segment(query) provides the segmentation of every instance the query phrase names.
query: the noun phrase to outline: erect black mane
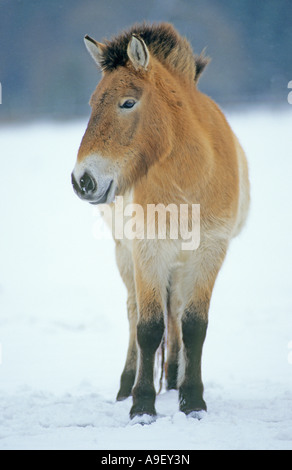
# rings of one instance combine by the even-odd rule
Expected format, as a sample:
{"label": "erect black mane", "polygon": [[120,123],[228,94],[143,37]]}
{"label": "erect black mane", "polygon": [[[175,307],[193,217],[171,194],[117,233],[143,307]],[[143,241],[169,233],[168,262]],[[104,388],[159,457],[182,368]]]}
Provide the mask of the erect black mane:
{"label": "erect black mane", "polygon": [[[120,66],[125,66],[129,59],[127,52],[127,48],[133,34],[142,38],[152,55],[162,62],[167,64],[169,56],[170,65],[175,68],[182,70],[184,65],[187,61],[191,61],[195,68],[194,74],[193,78],[197,81],[199,75],[201,74],[208,62],[207,57],[194,55],[188,42],[180,36],[170,24],[164,23],[150,25],[146,23],[135,25],[129,30],[122,33],[110,41],[106,40],[104,43],[106,47],[104,48],[100,64],[103,71],[111,71]],[[176,51],[176,59],[173,58]]]}

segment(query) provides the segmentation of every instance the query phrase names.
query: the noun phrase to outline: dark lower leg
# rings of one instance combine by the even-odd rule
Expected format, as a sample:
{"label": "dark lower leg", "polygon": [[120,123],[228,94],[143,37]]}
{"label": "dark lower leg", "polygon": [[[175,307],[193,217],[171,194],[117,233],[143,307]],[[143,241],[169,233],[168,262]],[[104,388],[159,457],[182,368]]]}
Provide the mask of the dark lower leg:
{"label": "dark lower leg", "polygon": [[148,414],[153,416],[156,415],[155,404],[155,400],[156,394],[154,386],[153,376],[155,353],[161,342],[164,332],[164,327],[163,312],[157,313],[157,307],[152,306],[155,314],[152,317],[148,315],[146,319],[142,317],[137,326],[137,340],[139,348],[139,368],[137,380],[132,392],[133,398],[133,405],[130,412],[131,418],[138,415]]}
{"label": "dark lower leg", "polygon": [[180,410],[187,414],[191,413],[193,411],[206,410],[206,404],[203,398],[203,385],[201,375],[201,361],[203,344],[206,336],[207,326],[207,321],[208,303],[203,303],[196,305],[192,304],[184,313],[182,319],[182,333],[184,349],[185,369],[185,374],[184,379],[179,389],[179,394]]}
{"label": "dark lower leg", "polygon": [[124,369],[121,376],[120,383],[120,387],[119,391],[117,395],[117,400],[120,401],[125,399],[131,395],[132,389],[135,379],[136,373],[137,357],[137,353],[136,342],[132,343],[134,344],[129,344],[126,362]]}
{"label": "dark lower leg", "polygon": [[167,386],[167,390],[176,389],[177,389],[178,366],[178,359],[179,349],[177,344],[172,346],[172,348],[169,354],[166,365],[166,374]]}

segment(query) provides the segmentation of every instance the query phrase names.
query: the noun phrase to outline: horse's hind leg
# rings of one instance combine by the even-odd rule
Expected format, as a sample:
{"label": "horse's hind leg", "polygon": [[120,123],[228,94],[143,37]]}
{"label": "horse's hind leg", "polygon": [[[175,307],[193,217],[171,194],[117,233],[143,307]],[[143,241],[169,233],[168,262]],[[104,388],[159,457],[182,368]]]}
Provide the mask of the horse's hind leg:
{"label": "horse's hind leg", "polygon": [[128,310],[129,328],[129,342],[126,360],[124,368],[121,376],[120,383],[120,388],[117,397],[118,402],[125,399],[131,395],[132,389],[135,379],[136,373],[137,355],[136,336],[137,316],[136,301],[134,302],[129,295],[128,297],[127,306]]}
{"label": "horse's hind leg", "polygon": [[177,311],[177,306],[170,295],[168,304],[167,341],[167,360],[165,368],[166,374],[166,384],[167,390],[177,389],[178,368],[179,364],[179,354],[181,347],[181,331],[180,320]]}
{"label": "horse's hind leg", "polygon": [[135,380],[137,363],[137,348],[136,341],[137,319],[137,308],[134,278],[133,266],[131,254],[127,247],[120,242],[117,242],[116,247],[116,255],[117,263],[122,278],[127,288],[128,293],[127,306],[129,325],[129,342],[126,361],[120,380],[120,388],[117,397],[118,402],[125,399],[131,395],[133,385]]}

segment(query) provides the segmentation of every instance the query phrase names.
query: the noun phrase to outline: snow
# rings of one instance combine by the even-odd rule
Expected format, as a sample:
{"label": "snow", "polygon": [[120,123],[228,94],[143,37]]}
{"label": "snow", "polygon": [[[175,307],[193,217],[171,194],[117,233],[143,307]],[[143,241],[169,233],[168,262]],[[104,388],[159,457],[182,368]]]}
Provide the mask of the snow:
{"label": "snow", "polygon": [[208,412],[200,419],[188,418],[178,411],[177,391],[163,392],[157,397],[158,418],[152,423],[144,426],[129,421],[130,399],[120,403],[115,401],[127,349],[128,331],[126,308],[126,293],[115,263],[113,242],[108,237],[96,238],[98,219],[93,207],[78,200],[71,187],[70,177],[79,144],[86,125],[84,121],[69,123],[55,122],[20,125],[3,125],[0,131],[1,164],[0,325],[0,449],[292,449],[292,420],[291,225],[292,113],[288,104],[285,110],[258,109],[230,112],[228,118],[248,155],[250,170],[252,204],[248,223],[239,237],[233,241],[215,286],[211,306],[209,327],[203,355],[203,374]]}

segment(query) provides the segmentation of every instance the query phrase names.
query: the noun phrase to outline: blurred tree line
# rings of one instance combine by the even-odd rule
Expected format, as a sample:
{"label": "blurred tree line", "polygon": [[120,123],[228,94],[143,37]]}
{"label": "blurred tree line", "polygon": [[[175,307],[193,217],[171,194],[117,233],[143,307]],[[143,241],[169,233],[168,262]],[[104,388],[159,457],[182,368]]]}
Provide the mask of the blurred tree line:
{"label": "blurred tree line", "polygon": [[199,83],[200,89],[210,95],[222,105],[262,102],[287,102],[287,84],[292,78],[292,0],[108,0],[0,0],[0,81],[2,85],[2,103],[0,107],[0,119],[18,119],[43,117],[74,117],[89,114],[88,100],[100,77],[83,44],[83,35],[88,34],[100,41],[111,37],[136,22],[147,21],[167,21],[173,23],[180,33],[189,39],[195,52],[199,53],[205,46],[212,61]]}

